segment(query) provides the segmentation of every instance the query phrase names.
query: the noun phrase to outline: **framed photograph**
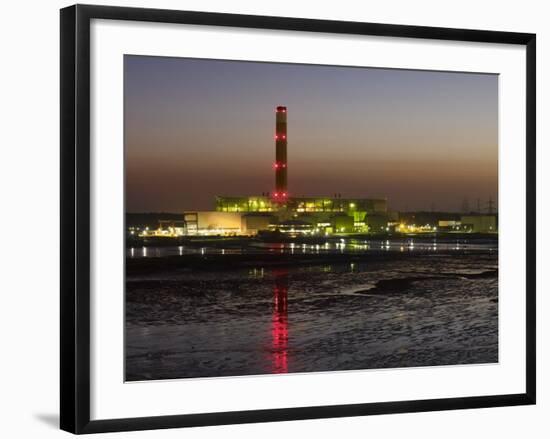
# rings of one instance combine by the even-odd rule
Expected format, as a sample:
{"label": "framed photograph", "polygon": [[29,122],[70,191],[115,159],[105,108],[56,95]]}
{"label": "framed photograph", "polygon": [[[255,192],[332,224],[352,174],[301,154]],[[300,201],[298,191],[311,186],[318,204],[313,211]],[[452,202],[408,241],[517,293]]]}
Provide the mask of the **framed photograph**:
{"label": "framed photograph", "polygon": [[86,433],[535,404],[535,34],[179,11],[78,5],[61,9],[61,429],[76,433]]}

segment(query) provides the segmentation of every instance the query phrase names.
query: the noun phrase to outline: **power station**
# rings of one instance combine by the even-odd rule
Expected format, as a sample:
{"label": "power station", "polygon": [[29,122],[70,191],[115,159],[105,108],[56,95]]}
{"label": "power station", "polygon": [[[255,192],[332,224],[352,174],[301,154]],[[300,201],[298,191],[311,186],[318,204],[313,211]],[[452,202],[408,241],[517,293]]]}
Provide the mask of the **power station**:
{"label": "power station", "polygon": [[203,211],[185,212],[182,230],[182,235],[253,235],[264,232],[279,232],[293,234],[320,234],[382,232],[388,224],[387,199],[376,199],[364,198],[358,199],[342,198],[340,194],[326,197],[292,197],[288,185],[288,138],[287,123],[288,111],[286,106],[277,106],[275,110],[275,131],[274,135],[275,151],[273,166],[275,176],[274,189],[261,195],[241,196],[217,196],[215,202],[215,211]]}

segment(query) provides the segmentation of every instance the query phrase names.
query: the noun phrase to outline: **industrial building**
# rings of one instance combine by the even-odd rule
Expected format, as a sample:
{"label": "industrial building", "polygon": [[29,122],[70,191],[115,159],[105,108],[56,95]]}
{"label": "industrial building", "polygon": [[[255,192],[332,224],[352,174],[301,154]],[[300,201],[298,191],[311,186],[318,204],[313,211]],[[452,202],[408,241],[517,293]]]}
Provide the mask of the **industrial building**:
{"label": "industrial building", "polygon": [[178,233],[174,236],[189,235],[254,235],[264,231],[276,231],[293,234],[315,234],[380,232],[387,229],[387,199],[372,199],[342,198],[338,193],[331,197],[291,197],[288,186],[288,171],[287,148],[288,144],[287,125],[287,107],[277,106],[275,113],[275,159],[273,166],[275,177],[274,191],[260,195],[244,196],[218,196],[215,200],[215,211],[185,212],[183,216],[183,228],[178,227]]}
{"label": "industrial building", "polygon": [[277,219],[273,216],[268,214],[247,214],[238,212],[200,211],[196,212],[186,212],[184,215],[184,221],[186,225],[185,235],[254,235],[263,230],[269,230],[270,224],[275,223]]}
{"label": "industrial building", "polygon": [[498,231],[497,219],[496,215],[463,215],[461,218],[461,224],[463,228],[470,232],[477,233],[492,233]]}

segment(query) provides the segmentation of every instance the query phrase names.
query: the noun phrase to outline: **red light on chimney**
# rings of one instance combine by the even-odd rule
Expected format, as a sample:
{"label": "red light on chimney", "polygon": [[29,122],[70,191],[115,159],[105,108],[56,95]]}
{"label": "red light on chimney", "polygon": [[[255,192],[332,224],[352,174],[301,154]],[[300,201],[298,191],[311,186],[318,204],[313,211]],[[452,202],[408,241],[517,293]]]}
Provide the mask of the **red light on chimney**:
{"label": "red light on chimney", "polygon": [[278,140],[278,135],[276,135],[274,136],[275,140]]}
{"label": "red light on chimney", "polygon": [[285,140],[286,139],[286,135],[282,135],[282,139]]}
{"label": "red light on chimney", "polygon": [[282,168],[286,168],[286,164],[284,163],[282,164],[281,165]]}
{"label": "red light on chimney", "polygon": [[282,195],[283,198],[286,198],[287,197],[287,193],[285,192],[283,192]]}
{"label": "red light on chimney", "polygon": [[279,164],[278,163],[274,163],[273,167],[276,169],[280,168],[279,167]]}

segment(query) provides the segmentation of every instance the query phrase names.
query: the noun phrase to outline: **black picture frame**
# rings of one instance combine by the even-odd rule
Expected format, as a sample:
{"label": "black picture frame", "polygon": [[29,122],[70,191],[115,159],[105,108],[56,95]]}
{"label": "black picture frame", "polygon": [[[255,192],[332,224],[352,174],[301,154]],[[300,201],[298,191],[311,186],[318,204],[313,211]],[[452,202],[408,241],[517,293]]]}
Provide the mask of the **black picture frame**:
{"label": "black picture frame", "polygon": [[[413,26],[213,13],[102,6],[75,5],[60,10],[61,52],[60,69],[61,109],[60,113],[61,147],[60,163],[61,167],[61,249],[60,396],[60,425],[62,429],[76,434],[276,421],[459,409],[535,404],[536,397],[535,244],[535,206],[536,86],[536,34]],[[121,20],[300,31],[329,33],[512,44],[526,46],[526,194],[526,330],[526,392],[516,394],[389,402],[213,413],[188,414],[120,419],[90,420],[90,156],[90,23],[91,19]]]}

